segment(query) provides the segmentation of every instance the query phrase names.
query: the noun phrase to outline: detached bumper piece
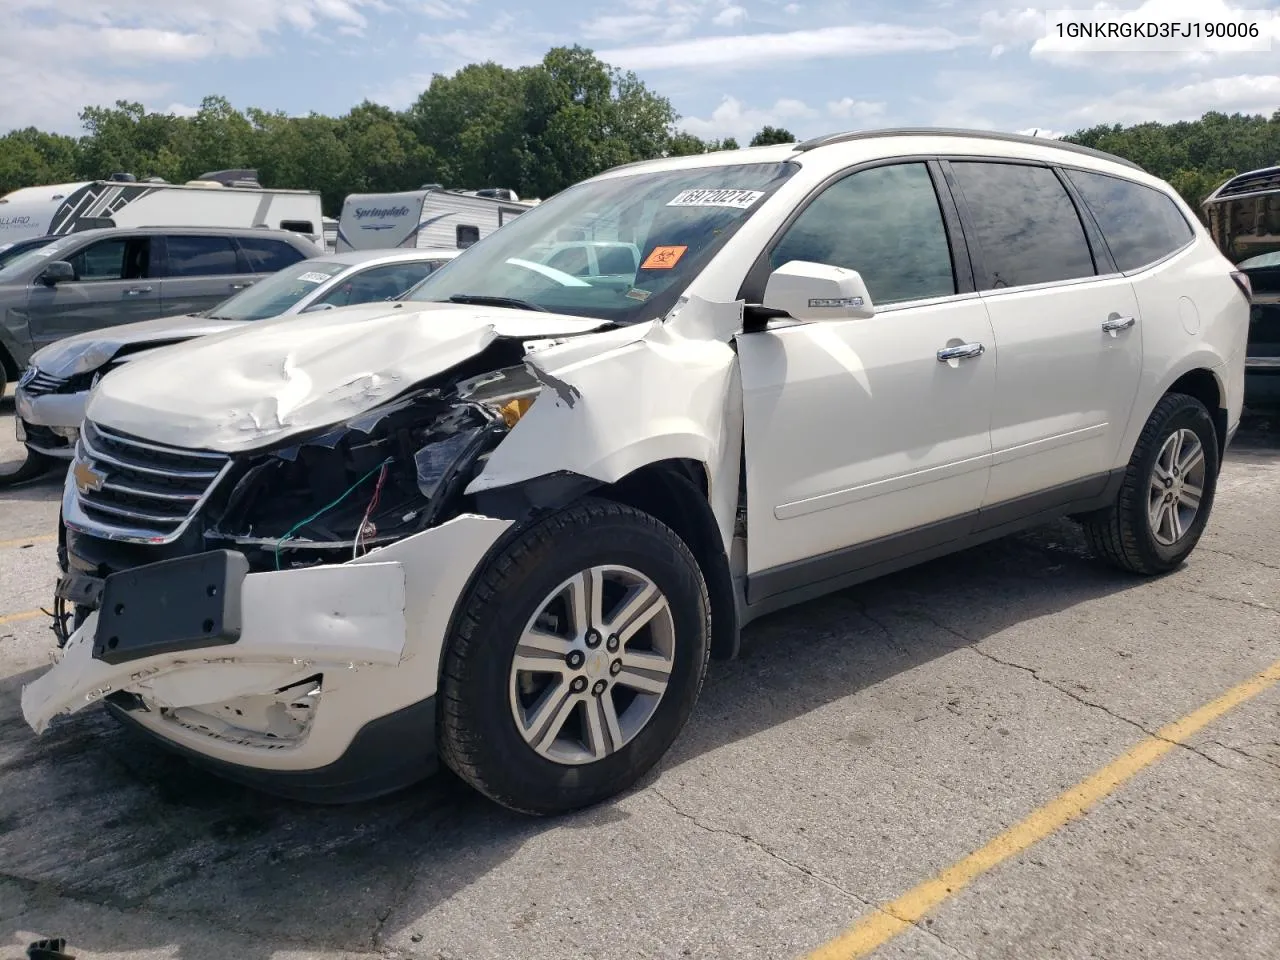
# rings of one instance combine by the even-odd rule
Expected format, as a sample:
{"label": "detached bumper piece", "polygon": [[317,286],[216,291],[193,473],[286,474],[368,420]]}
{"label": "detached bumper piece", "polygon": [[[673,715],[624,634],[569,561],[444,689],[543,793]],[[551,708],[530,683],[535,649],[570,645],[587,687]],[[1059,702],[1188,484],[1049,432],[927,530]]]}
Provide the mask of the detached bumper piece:
{"label": "detached bumper piece", "polygon": [[240,640],[242,629],[241,590],[250,565],[245,557],[236,551],[216,550],[181,558],[162,561],[110,575],[103,585],[93,648],[93,657],[113,666],[157,655],[231,645]]}
{"label": "detached bumper piece", "polygon": [[76,960],[75,956],[66,952],[67,941],[63,938],[38,940],[27,946],[26,954],[27,960]]}

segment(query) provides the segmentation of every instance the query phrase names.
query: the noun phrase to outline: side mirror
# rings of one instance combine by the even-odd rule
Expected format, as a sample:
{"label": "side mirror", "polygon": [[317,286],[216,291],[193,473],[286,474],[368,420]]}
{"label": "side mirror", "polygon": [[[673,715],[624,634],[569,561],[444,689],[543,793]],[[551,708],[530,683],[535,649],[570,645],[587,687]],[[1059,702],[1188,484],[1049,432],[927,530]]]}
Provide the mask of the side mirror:
{"label": "side mirror", "polygon": [[49,263],[39,277],[39,281],[49,286],[53,286],[63,282],[70,282],[76,279],[74,267],[68,261],[54,261]]}
{"label": "side mirror", "polygon": [[337,308],[332,304],[325,302],[312,304],[302,310],[301,313],[309,313],[335,309]]}
{"label": "side mirror", "polygon": [[772,272],[767,282],[762,305],[767,309],[781,311],[795,319],[808,321],[862,319],[874,317],[875,309],[863,280],[857,271],[835,266],[797,260],[786,263]]}

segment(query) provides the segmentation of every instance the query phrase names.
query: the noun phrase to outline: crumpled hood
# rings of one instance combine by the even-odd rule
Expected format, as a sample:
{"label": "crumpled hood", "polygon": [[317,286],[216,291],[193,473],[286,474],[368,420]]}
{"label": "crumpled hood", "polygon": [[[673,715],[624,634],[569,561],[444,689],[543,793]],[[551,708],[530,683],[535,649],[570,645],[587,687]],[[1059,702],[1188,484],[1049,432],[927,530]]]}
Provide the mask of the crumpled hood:
{"label": "crumpled hood", "polygon": [[606,321],[538,312],[463,305],[407,302],[389,307],[386,303],[269,319],[145,354],[105,376],[89,399],[86,418],[135,436],[180,447],[234,453],[260,448],[296,434],[337,424],[375,407],[420,382],[476,355],[498,337],[534,338],[584,334],[605,325]]}
{"label": "crumpled hood", "polygon": [[60,378],[91,372],[111,360],[123,347],[149,343],[165,343],[184,338],[193,338],[241,327],[242,321],[215,320],[191,315],[180,315],[137,322],[73,335],[46,346],[33,355],[32,361],[41,371]]}

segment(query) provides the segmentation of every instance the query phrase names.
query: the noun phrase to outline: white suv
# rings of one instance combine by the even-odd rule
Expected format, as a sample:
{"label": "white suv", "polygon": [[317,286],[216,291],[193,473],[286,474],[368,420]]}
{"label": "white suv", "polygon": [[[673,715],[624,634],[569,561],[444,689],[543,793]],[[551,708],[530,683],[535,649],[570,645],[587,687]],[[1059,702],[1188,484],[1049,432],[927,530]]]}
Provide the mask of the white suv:
{"label": "white suv", "polygon": [[[551,814],[593,803],[626,788],[665,754],[690,715],[710,658],[734,655],[741,626],[762,614],[1064,514],[1077,517],[1101,558],[1145,576],[1177,568],[1207,524],[1222,457],[1240,416],[1249,307],[1241,280],[1173,190],[1125,161],[1066,143],[955,130],[847,133],[803,143],[631,164],[572,187],[470,248],[403,303],[267,321],[152,353],[105,376],[93,395],[61,507],[60,662],[23,690],[23,712],[34,730],[98,700],[164,742],[230,776],[291,797],[343,802],[386,792],[430,774],[438,756],[488,797],[525,812]],[[637,245],[643,259],[634,275],[578,278],[544,262],[564,236]]]}

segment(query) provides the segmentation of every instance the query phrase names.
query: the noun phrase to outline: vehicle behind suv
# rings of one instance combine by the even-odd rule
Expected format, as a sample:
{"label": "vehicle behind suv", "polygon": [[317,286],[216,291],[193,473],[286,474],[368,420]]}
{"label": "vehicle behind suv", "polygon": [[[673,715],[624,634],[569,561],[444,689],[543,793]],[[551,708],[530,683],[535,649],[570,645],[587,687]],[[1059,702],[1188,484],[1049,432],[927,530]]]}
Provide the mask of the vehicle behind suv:
{"label": "vehicle behind suv", "polygon": [[36,351],[14,394],[18,439],[26,443],[27,459],[12,469],[0,469],[0,485],[18,483],[40,475],[58,460],[71,460],[89,391],[113,367],[139,358],[144,352],[267,318],[395,299],[458,255],[458,250],[415,249],[356,251],[311,258],[284,267],[202,312],[147,320],[76,334]]}
{"label": "vehicle behind suv", "polygon": [[168,315],[199,312],[216,304],[258,279],[292,263],[322,254],[320,247],[295,232],[255,229],[154,227],[93,229],[67,234],[28,249],[0,269],[0,388],[8,378],[16,379],[37,349],[73,334]]}
{"label": "vehicle behind suv", "polygon": [[[337,802],[378,795],[428,775],[438,757],[480,792],[519,811],[554,815],[624,791],[664,756],[691,714],[711,657],[734,656],[741,626],[763,614],[1065,514],[1079,520],[1095,553],[1115,567],[1144,576],[1172,571],[1192,552],[1210,517],[1222,457],[1240,418],[1248,308],[1243,282],[1172,188],[1131,164],[1078,146],[1010,135],[918,130],[869,132],[621,167],[563,191],[478,243],[379,316],[332,311],[258,324],[154,352],[107,375],[93,393],[63,499],[56,619],[64,644],[59,663],[22,691],[23,714],[35,730],[98,701],[162,742],[227,775],[290,796]],[[642,254],[627,286],[561,271],[540,259],[564,236],[633,244]]]}

